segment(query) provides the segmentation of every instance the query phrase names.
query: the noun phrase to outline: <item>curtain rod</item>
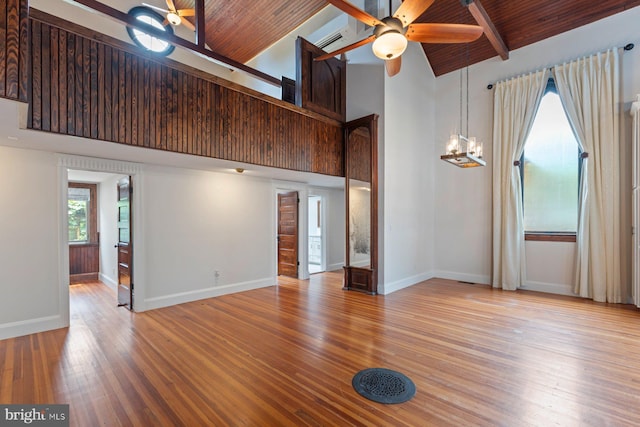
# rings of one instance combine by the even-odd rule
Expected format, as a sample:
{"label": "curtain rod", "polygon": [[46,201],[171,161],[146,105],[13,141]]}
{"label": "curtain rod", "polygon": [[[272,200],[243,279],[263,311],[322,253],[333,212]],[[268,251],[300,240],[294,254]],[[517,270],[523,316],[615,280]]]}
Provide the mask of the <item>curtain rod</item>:
{"label": "curtain rod", "polygon": [[[629,51],[631,50],[636,46],[632,43],[629,43],[624,46],[621,48],[625,51]],[[494,87],[494,83],[490,83],[487,85],[487,89],[490,90]],[[551,71],[553,67],[552,67],[547,68]],[[507,80],[509,79],[505,79],[503,80]]]}

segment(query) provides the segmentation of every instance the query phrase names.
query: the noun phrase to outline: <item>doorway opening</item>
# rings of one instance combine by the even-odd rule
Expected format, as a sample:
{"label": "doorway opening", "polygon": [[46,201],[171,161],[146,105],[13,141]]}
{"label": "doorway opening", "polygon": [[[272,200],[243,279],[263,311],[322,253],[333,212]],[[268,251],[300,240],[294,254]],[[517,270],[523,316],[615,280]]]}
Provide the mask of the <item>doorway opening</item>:
{"label": "doorway opening", "polygon": [[67,211],[69,254],[69,270],[70,284],[79,283],[98,280],[99,268],[99,251],[98,214],[97,209],[99,196],[97,183],[79,182],[71,179],[68,184]]}
{"label": "doorway opening", "polygon": [[[115,173],[71,169],[67,169],[67,177],[68,187],[66,220],[69,252],[69,284],[100,282],[117,292],[121,281],[120,252],[119,248],[121,231],[119,222],[122,213],[119,204],[119,183],[124,179],[128,180],[129,176]],[[121,301],[114,297],[113,304],[117,304]],[[85,188],[93,189],[91,191],[80,191]],[[132,304],[123,304],[131,309]]]}
{"label": "doorway opening", "polygon": [[[61,323],[66,326],[70,325],[72,311],[70,305],[71,301],[69,267],[68,202],[68,181],[97,182],[99,198],[109,195],[112,199],[113,203],[98,202],[99,237],[101,257],[98,277],[101,282],[93,282],[99,285],[104,284],[113,288],[113,304],[117,305],[116,293],[117,283],[107,280],[107,273],[113,274],[114,268],[117,273],[116,250],[113,246],[117,240],[112,240],[105,235],[107,229],[112,230],[114,237],[118,231],[115,224],[117,209],[115,183],[112,190],[102,191],[103,179],[108,176],[116,182],[119,177],[130,176],[135,180],[137,189],[132,198],[132,202],[137,208],[132,211],[131,219],[134,232],[131,239],[137,249],[136,254],[133,258],[134,263],[137,256],[144,252],[144,230],[141,226],[141,217],[139,213],[144,210],[141,196],[143,192],[143,164],[114,160],[63,154],[58,154],[58,184],[59,196],[58,211],[59,225],[58,230],[59,254],[59,298],[62,316]],[[135,292],[138,297],[132,311],[145,311],[145,280],[145,269],[143,264],[137,266],[132,278],[136,286]],[[106,227],[106,221],[114,221],[114,228]],[[111,268],[102,263],[108,260],[112,260]],[[104,209],[108,206],[113,206],[113,212],[108,212]],[[110,254],[113,258],[104,257]]]}
{"label": "doorway opening", "polygon": [[308,268],[309,274],[313,274],[323,272],[326,270],[324,259],[323,240],[323,219],[324,217],[322,196],[310,195],[308,198]]}

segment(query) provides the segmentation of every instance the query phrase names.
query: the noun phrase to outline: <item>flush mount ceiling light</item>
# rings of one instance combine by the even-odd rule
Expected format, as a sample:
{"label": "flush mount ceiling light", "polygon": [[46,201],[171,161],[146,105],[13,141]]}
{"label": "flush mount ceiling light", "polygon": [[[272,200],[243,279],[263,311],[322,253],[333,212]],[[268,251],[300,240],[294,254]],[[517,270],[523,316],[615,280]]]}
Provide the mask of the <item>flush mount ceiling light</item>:
{"label": "flush mount ceiling light", "polygon": [[246,170],[243,168],[238,168],[240,167],[236,168],[235,167],[235,171],[240,174],[241,174]]}

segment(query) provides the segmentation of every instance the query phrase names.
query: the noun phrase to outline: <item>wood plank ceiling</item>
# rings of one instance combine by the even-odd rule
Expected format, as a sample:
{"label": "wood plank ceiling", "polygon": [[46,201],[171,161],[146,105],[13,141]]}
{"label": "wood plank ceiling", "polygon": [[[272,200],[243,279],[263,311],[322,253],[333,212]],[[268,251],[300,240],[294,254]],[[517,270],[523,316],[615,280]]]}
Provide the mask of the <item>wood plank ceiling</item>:
{"label": "wood plank ceiling", "polygon": [[[292,31],[328,4],[322,0],[303,0],[299,1],[279,0],[205,0],[206,43],[214,51],[238,61],[245,63]],[[483,6],[509,49],[513,50],[640,5],[640,0],[610,0],[598,2],[591,0],[549,0],[527,1],[481,0]],[[436,76],[494,57],[496,53],[484,35],[478,40],[467,45],[422,44],[423,48]],[[475,24],[475,20],[459,0],[438,0],[415,22],[434,22]],[[194,0],[174,0],[177,9],[194,7]],[[154,0],[154,4],[164,7],[163,0]]]}
{"label": "wood plank ceiling", "polygon": [[[481,0],[482,4],[510,51],[520,48],[640,5],[640,0],[610,0],[597,2],[592,0],[553,0],[525,1]],[[496,52],[485,36],[483,36],[475,42],[465,45],[422,44],[423,48],[436,77],[495,56]],[[462,7],[459,0],[438,0],[415,22],[438,22],[472,24],[476,23],[469,11]]]}
{"label": "wood plank ceiling", "polygon": [[[211,50],[240,62],[245,63],[284,37],[322,9],[328,4],[323,0],[307,0],[301,1],[279,0],[205,0],[205,25],[206,43]],[[194,0],[173,0],[177,9],[194,8]],[[153,4],[164,7],[164,0],[154,0]],[[189,18],[190,22],[195,23],[195,19]]]}

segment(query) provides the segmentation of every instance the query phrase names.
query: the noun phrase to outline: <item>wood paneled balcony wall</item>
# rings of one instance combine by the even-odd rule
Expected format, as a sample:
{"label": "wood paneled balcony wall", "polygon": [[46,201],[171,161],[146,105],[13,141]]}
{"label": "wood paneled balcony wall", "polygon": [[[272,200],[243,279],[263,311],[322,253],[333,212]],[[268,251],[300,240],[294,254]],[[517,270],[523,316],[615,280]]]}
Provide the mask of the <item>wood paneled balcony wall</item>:
{"label": "wood paneled balcony wall", "polygon": [[23,102],[28,102],[28,20],[28,0],[3,0],[0,4],[0,97]]}
{"label": "wood paneled balcony wall", "polygon": [[28,39],[30,66],[27,81],[29,108],[28,127],[32,129],[149,148],[293,170],[344,177],[342,123],[168,59],[147,54],[131,45],[31,8],[29,12]]}

